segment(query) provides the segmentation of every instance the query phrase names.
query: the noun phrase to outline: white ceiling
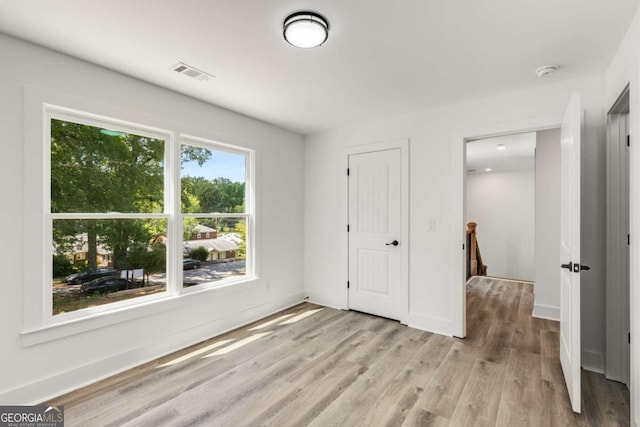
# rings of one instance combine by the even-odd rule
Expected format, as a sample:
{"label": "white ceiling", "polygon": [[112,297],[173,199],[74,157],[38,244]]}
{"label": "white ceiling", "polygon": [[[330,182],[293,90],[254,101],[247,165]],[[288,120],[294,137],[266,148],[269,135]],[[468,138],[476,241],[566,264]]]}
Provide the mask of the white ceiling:
{"label": "white ceiling", "polygon": [[[305,134],[478,97],[605,71],[638,6],[638,0],[346,0],[118,0],[98,1],[76,0],[18,0],[0,2],[0,32],[13,35],[212,103]],[[325,15],[330,23],[330,39],[320,48],[305,50],[292,47],[282,39],[282,22],[289,13],[306,8]],[[195,81],[168,69],[180,60],[218,77],[207,82]],[[559,73],[541,80],[533,74],[537,67],[552,63],[561,65]]]}
{"label": "white ceiling", "polygon": [[[467,143],[466,160],[466,167],[467,173],[486,173],[487,168],[491,169],[490,173],[505,171],[509,171],[531,169],[535,169],[535,158],[536,136],[535,132],[517,134],[478,140]],[[504,145],[505,149],[500,150],[496,149],[499,144]]]}

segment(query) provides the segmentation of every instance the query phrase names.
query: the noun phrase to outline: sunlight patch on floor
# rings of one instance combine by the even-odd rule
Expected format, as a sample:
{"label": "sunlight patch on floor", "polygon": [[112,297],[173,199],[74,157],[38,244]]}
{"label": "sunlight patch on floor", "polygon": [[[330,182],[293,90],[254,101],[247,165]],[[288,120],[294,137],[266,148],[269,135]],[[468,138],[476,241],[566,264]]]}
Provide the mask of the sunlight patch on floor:
{"label": "sunlight patch on floor", "polygon": [[274,332],[264,332],[266,333],[261,333],[250,336],[226,347],[207,355],[202,357],[202,359],[208,358],[229,353],[248,344]]}
{"label": "sunlight patch on floor", "polygon": [[228,339],[226,340],[222,340],[210,345],[194,351],[159,366],[158,368],[166,367],[175,365],[195,357],[199,355],[210,351],[216,348],[224,345],[235,340],[236,339]]}
{"label": "sunlight patch on floor", "polygon": [[261,324],[250,329],[248,330],[250,331],[259,330],[280,322],[294,315],[295,314],[286,314],[270,321]]}
{"label": "sunlight patch on floor", "polygon": [[292,324],[297,322],[318,312],[324,310],[322,309],[316,309],[314,310],[309,310],[299,315],[285,321],[279,324],[280,325]]}
{"label": "sunlight patch on floor", "polygon": [[[173,366],[189,360],[219,347],[223,348],[201,357],[203,359],[217,356],[227,354],[235,350],[260,339],[274,332],[270,331],[271,332],[257,333],[236,342],[225,347],[224,346],[236,340],[236,338],[218,341],[210,345],[191,352],[161,365],[158,368]],[[257,331],[275,325],[287,325],[292,324],[311,316],[323,310],[321,307],[320,309],[308,310],[300,314],[295,315],[295,313],[287,314],[280,316],[275,319],[262,323],[248,330],[251,331]]]}

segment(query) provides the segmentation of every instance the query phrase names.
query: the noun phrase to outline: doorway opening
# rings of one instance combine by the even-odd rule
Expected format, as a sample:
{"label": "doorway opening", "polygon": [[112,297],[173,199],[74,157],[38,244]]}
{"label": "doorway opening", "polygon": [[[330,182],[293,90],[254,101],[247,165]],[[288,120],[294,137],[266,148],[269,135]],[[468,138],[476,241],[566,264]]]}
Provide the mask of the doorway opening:
{"label": "doorway opening", "polygon": [[[535,289],[531,315],[537,318],[560,321],[560,279],[558,273],[560,221],[560,183],[561,177],[560,154],[560,128],[554,128],[517,133],[488,138],[472,139],[466,142],[465,223],[476,223],[477,248],[467,245],[466,257],[470,260],[475,249],[482,254],[482,262],[486,267],[484,276],[519,282]],[[482,272],[476,271],[466,275],[469,280]],[[466,313],[467,318],[473,321],[472,313]],[[472,263],[466,262],[467,269]]]}
{"label": "doorway opening", "polygon": [[[466,171],[465,222],[468,226],[467,277],[478,275],[527,282],[533,282],[535,278],[536,184],[536,131],[468,141],[466,145]],[[559,146],[559,137],[556,145]]]}

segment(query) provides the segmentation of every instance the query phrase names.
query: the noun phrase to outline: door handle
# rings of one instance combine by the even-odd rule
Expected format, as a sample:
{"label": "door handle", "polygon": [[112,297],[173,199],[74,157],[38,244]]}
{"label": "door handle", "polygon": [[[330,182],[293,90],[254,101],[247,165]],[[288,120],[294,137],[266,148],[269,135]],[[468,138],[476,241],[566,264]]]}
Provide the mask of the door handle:
{"label": "door handle", "polygon": [[561,264],[561,268],[565,268],[569,270],[569,271],[573,271],[573,264],[574,263],[570,262],[567,264]]}
{"label": "door handle", "polygon": [[561,264],[561,268],[565,268],[575,273],[579,273],[581,271],[586,271],[590,270],[590,267],[586,265],[582,265],[578,263],[574,263],[570,262],[567,264]]}
{"label": "door handle", "polygon": [[389,243],[387,243],[384,245],[390,246],[390,245],[394,246],[398,246],[399,244],[398,240],[395,240]]}

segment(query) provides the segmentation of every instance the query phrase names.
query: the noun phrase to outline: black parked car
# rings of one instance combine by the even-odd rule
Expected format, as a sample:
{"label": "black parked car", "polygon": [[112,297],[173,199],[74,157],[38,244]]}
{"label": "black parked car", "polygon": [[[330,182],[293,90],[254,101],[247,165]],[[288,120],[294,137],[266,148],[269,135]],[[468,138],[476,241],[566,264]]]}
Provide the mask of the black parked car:
{"label": "black parked car", "polygon": [[127,279],[116,276],[107,276],[105,277],[101,277],[85,283],[81,287],[82,292],[86,294],[91,294],[97,292],[104,293],[136,288],[140,286],[138,283],[129,281]]}
{"label": "black parked car", "polygon": [[117,270],[109,268],[100,268],[96,269],[92,269],[82,273],[77,273],[70,275],[65,278],[65,282],[68,284],[80,284],[91,281],[95,279],[100,277],[111,276],[117,273]]}
{"label": "black parked car", "polygon": [[183,260],[183,270],[197,269],[201,266],[201,262],[198,260],[193,259],[189,258],[187,258]]}

